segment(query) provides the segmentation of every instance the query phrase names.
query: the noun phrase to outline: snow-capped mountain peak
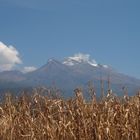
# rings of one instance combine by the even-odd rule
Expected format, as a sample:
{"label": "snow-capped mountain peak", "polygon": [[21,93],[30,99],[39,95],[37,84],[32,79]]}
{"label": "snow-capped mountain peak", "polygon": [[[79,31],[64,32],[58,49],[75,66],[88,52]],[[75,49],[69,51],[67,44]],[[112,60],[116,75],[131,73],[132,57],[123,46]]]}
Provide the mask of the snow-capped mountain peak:
{"label": "snow-capped mountain peak", "polygon": [[63,62],[63,64],[67,65],[72,66],[76,64],[83,63],[87,63],[95,67],[98,67],[98,63],[93,59],[90,59],[90,55],[89,54],[85,54],[79,53],[77,54],[76,54],[73,56],[66,58]]}

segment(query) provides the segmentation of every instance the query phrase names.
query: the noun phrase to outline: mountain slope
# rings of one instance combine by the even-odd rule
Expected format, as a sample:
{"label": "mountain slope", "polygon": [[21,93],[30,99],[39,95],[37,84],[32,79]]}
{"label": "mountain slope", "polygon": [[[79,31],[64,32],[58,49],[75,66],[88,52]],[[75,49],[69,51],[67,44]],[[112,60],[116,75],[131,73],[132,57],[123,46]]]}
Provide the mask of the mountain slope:
{"label": "mountain slope", "polygon": [[[122,92],[122,87],[127,87],[130,94],[131,94],[140,88],[140,80],[117,72],[110,67],[106,65],[104,65],[98,64],[95,60],[91,60],[90,61],[89,56],[82,56],[81,54],[76,56],[67,58],[62,62],[56,61],[58,60],[50,59],[45,65],[34,71],[29,73],[24,74],[20,72],[16,71],[2,72],[0,74],[0,84],[1,88],[8,89],[10,88],[8,87],[21,89],[34,87],[41,86],[45,86],[49,87],[52,86],[56,86],[61,89],[66,93],[70,95],[72,95],[73,90],[78,86],[83,87],[84,89],[86,88],[89,81],[93,81],[98,95],[100,94],[100,82],[101,78],[103,79],[104,83],[104,89],[107,90],[107,87],[108,77],[110,78],[111,86],[112,89],[119,94],[123,93]],[[11,86],[8,85],[10,84]]]}

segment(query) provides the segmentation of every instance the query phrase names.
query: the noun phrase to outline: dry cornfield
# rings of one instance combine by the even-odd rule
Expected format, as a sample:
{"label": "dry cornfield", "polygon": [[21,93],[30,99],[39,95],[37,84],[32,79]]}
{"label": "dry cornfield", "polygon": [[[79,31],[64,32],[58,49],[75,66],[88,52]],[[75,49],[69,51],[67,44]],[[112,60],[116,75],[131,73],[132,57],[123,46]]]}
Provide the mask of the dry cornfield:
{"label": "dry cornfield", "polygon": [[132,97],[126,98],[121,98],[109,96],[106,97],[101,100],[97,101],[95,96],[89,101],[85,101],[82,94],[81,90],[76,90],[76,95],[73,99],[50,98],[47,96],[43,96],[38,93],[30,96],[13,97],[8,94],[5,98],[0,104],[0,140],[140,140],[140,94]]}

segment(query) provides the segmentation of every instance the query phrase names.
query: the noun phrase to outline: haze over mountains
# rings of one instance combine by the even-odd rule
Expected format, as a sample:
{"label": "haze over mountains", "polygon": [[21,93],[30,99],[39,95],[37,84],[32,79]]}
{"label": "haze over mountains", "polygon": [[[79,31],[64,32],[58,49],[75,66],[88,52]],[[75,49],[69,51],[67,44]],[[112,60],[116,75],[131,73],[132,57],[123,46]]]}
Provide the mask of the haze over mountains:
{"label": "haze over mountains", "polygon": [[0,72],[0,84],[1,90],[19,89],[23,90],[23,89],[36,87],[41,86],[49,87],[51,86],[55,86],[62,90],[63,92],[69,96],[73,91],[76,87],[81,87],[84,89],[86,89],[88,85],[88,82],[91,81],[94,83],[95,91],[96,89],[97,94],[100,94],[100,82],[102,78],[104,82],[104,87],[105,91],[107,91],[107,87],[108,77],[110,78],[111,86],[111,87],[115,93],[116,91],[118,95],[122,94],[122,89],[123,87],[127,87],[130,95],[136,92],[140,87],[140,80],[120,73],[116,71],[112,68],[107,65],[102,64],[98,64],[95,60],[91,59],[89,55],[79,54],[78,54],[71,57],[65,58],[64,61],[60,61],[53,59],[49,59],[47,63],[41,67],[31,72],[25,73],[16,70],[12,71],[6,71]]}

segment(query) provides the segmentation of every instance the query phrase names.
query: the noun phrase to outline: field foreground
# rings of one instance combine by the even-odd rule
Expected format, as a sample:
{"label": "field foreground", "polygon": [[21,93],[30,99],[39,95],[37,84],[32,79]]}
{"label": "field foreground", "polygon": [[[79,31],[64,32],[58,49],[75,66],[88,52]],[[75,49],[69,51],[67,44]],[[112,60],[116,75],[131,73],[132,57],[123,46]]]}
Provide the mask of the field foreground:
{"label": "field foreground", "polygon": [[95,96],[92,97],[90,101],[86,102],[83,98],[81,90],[77,90],[75,98],[71,99],[51,98],[47,96],[42,96],[36,93],[36,94],[29,96],[24,95],[20,97],[13,97],[10,95],[5,96],[5,100],[0,102],[0,139],[3,140],[140,140],[140,94],[130,97],[120,99],[116,97],[108,96],[99,101],[97,101]]}

